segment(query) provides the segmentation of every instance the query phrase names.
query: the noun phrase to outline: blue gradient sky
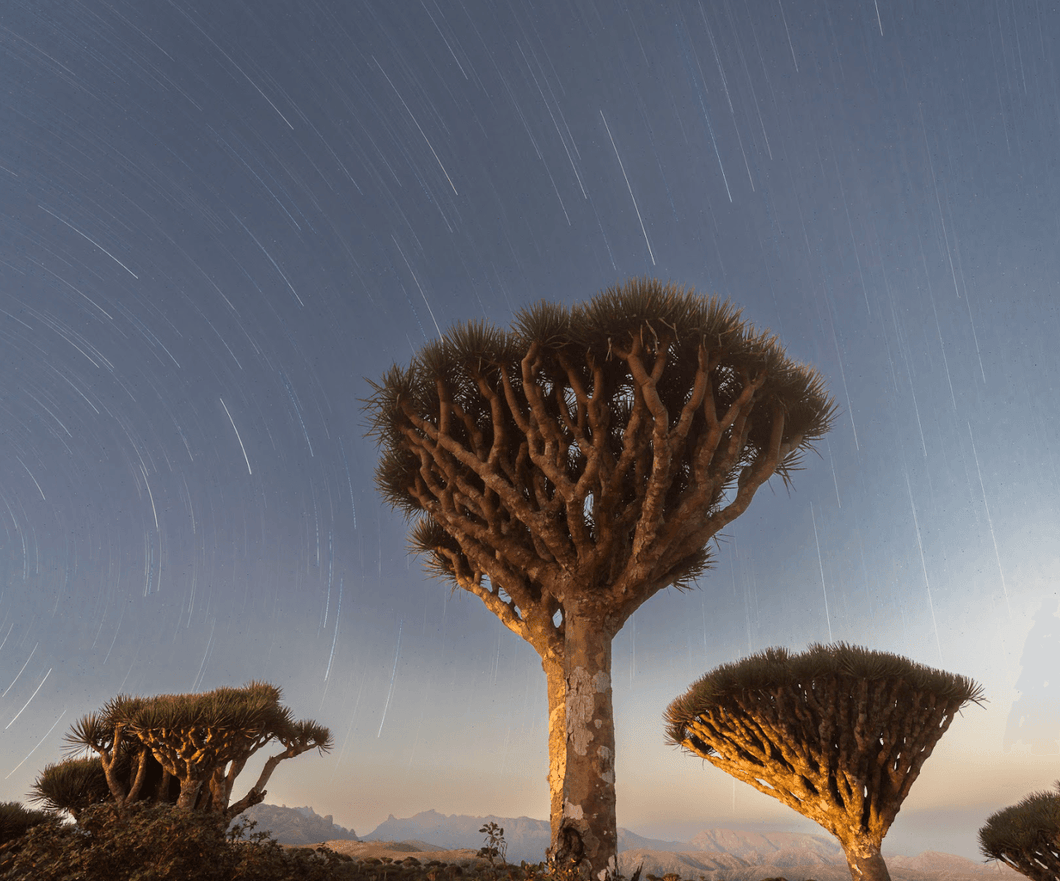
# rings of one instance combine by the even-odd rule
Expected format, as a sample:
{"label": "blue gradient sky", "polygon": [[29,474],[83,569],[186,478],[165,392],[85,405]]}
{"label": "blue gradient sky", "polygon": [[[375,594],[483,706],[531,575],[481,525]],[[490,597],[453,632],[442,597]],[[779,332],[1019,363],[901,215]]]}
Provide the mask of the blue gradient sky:
{"label": "blue gradient sky", "polygon": [[59,2],[5,3],[0,32],[0,799],[22,799],[72,722],[116,694],[191,691],[265,678],[281,686],[294,711],[331,726],[337,749],[280,766],[268,800],[310,806],[361,832],[417,810],[547,817],[545,683],[536,656],[472,598],[430,581],[406,554],[403,520],[379,504],[360,403],[372,378],[453,323],[479,317],[505,326],[520,307],[543,298],[572,304],[631,276],[651,275],[733,299],[756,326],[777,331],[790,354],[823,370],[842,413],[790,492],[775,480],[720,542],[716,568],[690,593],[663,592],[639,610],[614,643],[620,825],[669,838],[722,824],[815,830],[785,807],[662,743],[662,709],[706,669],[765,647],[841,639],[893,652],[978,679],[990,703],[965,710],[936,749],[885,842],[885,853],[935,849],[976,856],[975,834],[987,815],[1060,778],[1058,691],[1060,547],[1058,448],[1060,13],[1048,5],[883,2],[632,3]]}

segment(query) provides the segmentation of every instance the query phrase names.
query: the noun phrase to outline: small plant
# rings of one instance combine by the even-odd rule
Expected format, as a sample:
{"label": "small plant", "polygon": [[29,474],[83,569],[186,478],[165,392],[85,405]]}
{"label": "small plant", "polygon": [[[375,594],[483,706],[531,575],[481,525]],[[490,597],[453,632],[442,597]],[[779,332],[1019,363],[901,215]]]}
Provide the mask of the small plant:
{"label": "small plant", "polygon": [[504,829],[493,821],[487,823],[478,831],[485,836],[485,845],[479,849],[478,855],[486,859],[493,868],[505,864],[506,858],[507,844],[504,837]]}

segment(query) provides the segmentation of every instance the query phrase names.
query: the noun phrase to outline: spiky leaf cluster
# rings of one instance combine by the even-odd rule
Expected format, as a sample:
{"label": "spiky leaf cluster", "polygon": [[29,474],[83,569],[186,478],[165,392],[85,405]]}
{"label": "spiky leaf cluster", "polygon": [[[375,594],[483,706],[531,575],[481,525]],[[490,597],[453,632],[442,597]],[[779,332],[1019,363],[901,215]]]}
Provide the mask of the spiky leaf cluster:
{"label": "spiky leaf cluster", "polygon": [[979,832],[980,850],[985,857],[1003,862],[1022,874],[1037,881],[1060,879],[1060,781],[1056,781],[1056,791],[1042,791],[1033,793],[1015,805],[1003,809],[991,815]]}
{"label": "spiky leaf cluster", "polygon": [[[96,757],[71,758],[61,762],[48,765],[41,771],[31,789],[31,800],[43,805],[49,810],[67,812],[76,818],[79,813],[92,805],[105,803],[112,797],[100,759]],[[131,763],[126,759],[123,763],[123,776],[128,780]]]}
{"label": "spiky leaf cluster", "polygon": [[834,679],[845,680],[850,689],[860,682],[900,681],[909,694],[930,694],[945,702],[981,702],[982,687],[967,677],[935,669],[895,654],[840,642],[832,644],[813,643],[803,653],[794,653],[784,647],[771,647],[743,659],[721,665],[701,677],[681,696],[672,702],[666,712],[668,737],[673,744],[680,744],[684,737],[684,723],[742,694],[753,691],[770,692],[779,689],[813,690]]}
{"label": "spiky leaf cluster", "polygon": [[842,643],[829,645],[814,644],[804,653],[794,654],[783,648],[772,648],[707,673],[670,704],[666,712],[667,739],[815,820],[842,840],[853,830],[880,843],[927,758],[964,704],[983,702],[981,686],[966,677],[930,668],[900,656]]}
{"label": "spiky leaf cluster", "polygon": [[[652,280],[637,280],[570,308],[545,302],[521,311],[508,332],[477,322],[459,326],[423,348],[408,366],[394,366],[375,384],[366,406],[381,453],[375,480],[385,500],[417,521],[410,533],[414,549],[426,553],[434,571],[478,595],[517,633],[529,606],[541,606],[548,618],[564,600],[563,585],[577,584],[639,598],[669,584],[684,585],[707,566],[709,538],[746,508],[754,491],[775,472],[787,480],[802,452],[829,429],[835,408],[818,372],[788,359],[774,336],[753,332],[732,305]],[[513,602],[500,602],[501,586]]]}
{"label": "spiky leaf cluster", "polygon": [[205,693],[160,695],[149,698],[121,695],[109,700],[100,713],[87,715],[75,724],[66,739],[75,748],[111,747],[118,732],[165,754],[177,755],[213,765],[234,759],[259,740],[301,741],[325,751],[332,746],[327,729],[310,720],[296,721],[290,709],[280,702],[281,690],[268,683],[252,682],[242,688],[224,687]]}

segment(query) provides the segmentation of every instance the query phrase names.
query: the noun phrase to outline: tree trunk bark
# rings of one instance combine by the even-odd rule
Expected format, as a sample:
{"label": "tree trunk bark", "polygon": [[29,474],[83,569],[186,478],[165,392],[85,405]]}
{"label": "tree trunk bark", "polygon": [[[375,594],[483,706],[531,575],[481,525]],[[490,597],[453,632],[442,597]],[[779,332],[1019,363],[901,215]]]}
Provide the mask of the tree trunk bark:
{"label": "tree trunk bark", "polygon": [[617,832],[614,767],[615,745],[611,676],[611,632],[604,624],[604,615],[569,609],[564,622],[565,649],[564,653],[566,754],[562,791],[562,816],[560,828],[555,836],[552,854],[559,865],[577,864],[580,869],[588,870],[590,878],[602,880],[617,874]]}
{"label": "tree trunk bark", "polygon": [[131,787],[125,799],[126,803],[132,803],[137,801],[146,778],[148,764],[149,754],[146,748],[141,748],[137,761],[135,777],[132,782]]}
{"label": "tree trunk bark", "polygon": [[106,780],[113,799],[118,807],[119,811],[124,810],[126,803],[126,791],[118,777],[117,770],[117,751],[120,746],[120,741],[110,752],[100,751],[99,753]]}
{"label": "tree trunk bark", "polygon": [[879,844],[862,840],[843,844],[846,857],[853,881],[891,881],[889,872],[880,852]]}
{"label": "tree trunk bark", "polygon": [[201,779],[188,778],[180,780],[180,794],[177,801],[177,807],[190,811],[195,809],[197,801],[203,782]]}
{"label": "tree trunk bark", "polygon": [[542,655],[542,666],[546,674],[548,697],[548,743],[549,765],[548,780],[550,796],[551,853],[556,851],[563,818],[563,785],[566,772],[567,745],[566,740],[566,682],[564,666],[561,658]]}
{"label": "tree trunk bark", "polygon": [[165,803],[171,802],[170,796],[171,782],[173,778],[170,772],[163,767],[162,770],[162,775],[157,787],[155,794],[155,801]]}

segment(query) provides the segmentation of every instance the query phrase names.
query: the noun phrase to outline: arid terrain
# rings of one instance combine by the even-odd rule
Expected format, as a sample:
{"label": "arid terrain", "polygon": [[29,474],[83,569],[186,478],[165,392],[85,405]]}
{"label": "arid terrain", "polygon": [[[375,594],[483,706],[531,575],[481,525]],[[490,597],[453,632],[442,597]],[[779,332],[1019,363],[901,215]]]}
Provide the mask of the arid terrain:
{"label": "arid terrain", "polygon": [[473,849],[431,849],[435,846],[421,842],[394,842],[333,840],[321,843],[338,853],[349,856],[356,860],[366,860],[372,858],[383,860],[388,859],[396,862],[413,857],[423,864],[434,860],[466,866],[482,864],[486,866],[486,860],[477,856],[477,851]]}
{"label": "arid terrain", "polygon": [[[391,816],[361,840],[354,831],[335,824],[332,816],[321,816],[308,807],[260,805],[246,812],[261,830],[271,830],[278,841],[291,846],[326,846],[359,861],[375,860],[396,864],[412,858],[422,866],[433,861],[470,867],[488,868],[488,862],[476,854],[485,842],[481,827],[491,823],[503,829],[507,861],[512,865],[541,862],[549,842],[549,823],[525,817],[447,815],[428,810],[404,819]],[[794,881],[847,881],[851,876],[839,844],[829,836],[790,832],[758,832],[709,827],[685,842],[647,838],[622,827],[619,831],[619,870],[628,879],[640,866],[642,880],[674,875],[687,881],[760,881],[769,877]],[[1003,865],[928,850],[915,856],[885,854],[892,881],[1017,881],[1021,876]]]}
{"label": "arid terrain", "polygon": [[[761,881],[766,878],[782,878],[788,881],[848,881],[850,874],[845,866],[821,863],[814,865],[753,864],[728,854],[700,852],[667,853],[640,849],[620,854],[620,869],[627,878],[641,865],[642,878],[659,877],[672,873],[688,881]],[[416,841],[397,842],[334,840],[319,843],[358,861],[372,859],[397,862],[413,857],[422,865],[434,860],[468,867],[488,865],[473,849],[435,849],[434,845]],[[996,878],[1012,881],[1021,877],[1009,868],[998,865],[971,865],[960,858],[931,854],[915,858],[897,857],[888,862],[892,881],[984,881]]]}

